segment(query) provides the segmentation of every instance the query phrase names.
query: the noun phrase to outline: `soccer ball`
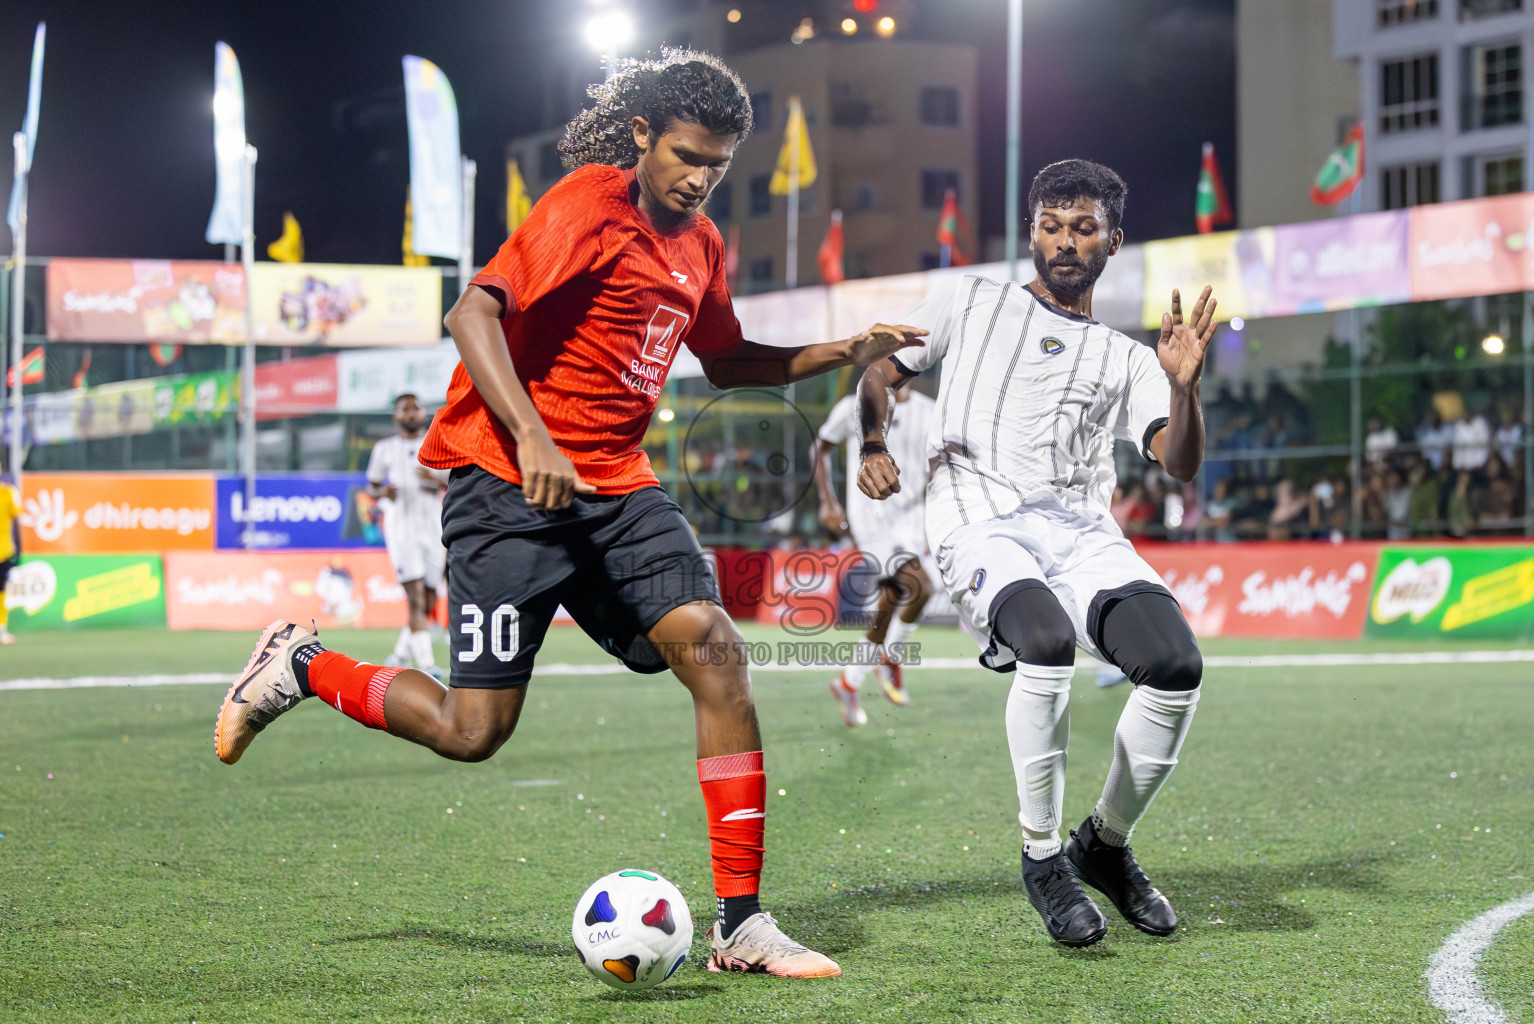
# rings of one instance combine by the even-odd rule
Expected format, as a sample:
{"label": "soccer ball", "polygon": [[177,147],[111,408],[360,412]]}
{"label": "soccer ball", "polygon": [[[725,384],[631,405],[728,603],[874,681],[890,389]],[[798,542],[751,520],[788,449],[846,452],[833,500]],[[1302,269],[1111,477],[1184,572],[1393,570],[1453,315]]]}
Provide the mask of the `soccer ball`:
{"label": "soccer ball", "polygon": [[677,888],[659,875],[633,868],[604,876],[592,884],[578,900],[573,914],[572,939],[583,964],[596,978],[615,988],[627,990],[649,989],[670,977],[684,962],[694,933],[689,907]]}

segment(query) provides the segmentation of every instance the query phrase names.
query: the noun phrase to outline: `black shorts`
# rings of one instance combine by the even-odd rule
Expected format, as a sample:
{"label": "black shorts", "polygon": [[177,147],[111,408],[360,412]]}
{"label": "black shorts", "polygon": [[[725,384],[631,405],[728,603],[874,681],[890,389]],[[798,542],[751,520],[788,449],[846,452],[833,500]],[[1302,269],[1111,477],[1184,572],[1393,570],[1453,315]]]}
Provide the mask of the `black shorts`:
{"label": "black shorts", "polygon": [[716,579],[682,511],[659,486],[647,487],[626,495],[577,495],[568,508],[554,512],[528,506],[521,488],[475,466],[453,470],[443,506],[443,541],[447,549],[448,591],[452,653],[450,681],[453,687],[502,688],[525,684],[557,607],[562,605],[593,640],[636,672],[660,672],[669,666],[645,635],[668,611],[700,599],[722,604]]}

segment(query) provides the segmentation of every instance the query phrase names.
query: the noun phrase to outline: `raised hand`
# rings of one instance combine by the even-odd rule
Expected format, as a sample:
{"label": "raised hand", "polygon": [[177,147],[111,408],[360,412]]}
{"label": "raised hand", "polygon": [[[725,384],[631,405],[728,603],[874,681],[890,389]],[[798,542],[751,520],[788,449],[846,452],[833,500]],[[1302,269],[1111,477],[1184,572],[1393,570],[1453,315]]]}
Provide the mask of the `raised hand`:
{"label": "raised hand", "polygon": [[920,339],[928,334],[929,330],[903,325],[874,324],[874,326],[852,337],[848,343],[850,361],[856,365],[866,366],[877,362],[904,348],[925,345]]}
{"label": "raised hand", "polygon": [[1161,330],[1157,345],[1159,362],[1168,375],[1183,389],[1191,388],[1198,381],[1202,371],[1206,351],[1218,324],[1214,316],[1217,302],[1212,296],[1212,286],[1205,286],[1193,308],[1189,323],[1184,323],[1179,290],[1172,291],[1171,313],[1163,314]]}

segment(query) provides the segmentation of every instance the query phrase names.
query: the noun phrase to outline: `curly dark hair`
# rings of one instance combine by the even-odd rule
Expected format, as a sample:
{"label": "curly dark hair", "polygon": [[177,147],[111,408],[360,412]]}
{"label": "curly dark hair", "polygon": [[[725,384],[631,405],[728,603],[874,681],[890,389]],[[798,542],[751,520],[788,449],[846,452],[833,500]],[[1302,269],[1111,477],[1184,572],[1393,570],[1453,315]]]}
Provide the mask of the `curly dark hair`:
{"label": "curly dark hair", "polygon": [[632,117],[643,116],[657,134],[664,131],[672,119],[696,124],[718,135],[736,135],[742,142],[752,131],[753,120],[749,95],[742,80],[716,56],[688,49],[666,48],[656,60],[624,59],[617,61],[618,71],[604,82],[590,86],[587,93],[595,103],[571,119],[558,146],[565,166],[573,168],[591,163],[627,168],[635,166],[640,154],[632,135]]}
{"label": "curly dark hair", "polygon": [[1107,212],[1110,231],[1120,228],[1127,197],[1127,185],[1117,173],[1104,165],[1081,159],[1068,159],[1045,166],[1036,174],[1028,193],[1028,219],[1032,220],[1035,211],[1041,203],[1051,206],[1067,206],[1082,198],[1101,201]]}

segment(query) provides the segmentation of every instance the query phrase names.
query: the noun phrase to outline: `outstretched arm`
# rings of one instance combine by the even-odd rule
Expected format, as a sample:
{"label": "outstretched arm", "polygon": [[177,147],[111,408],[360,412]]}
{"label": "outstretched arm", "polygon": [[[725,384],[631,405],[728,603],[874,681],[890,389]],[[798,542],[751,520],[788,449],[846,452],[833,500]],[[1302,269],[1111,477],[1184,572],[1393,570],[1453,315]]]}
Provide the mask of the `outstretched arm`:
{"label": "outstretched arm", "polygon": [[809,452],[818,499],[819,517],[821,524],[834,535],[846,533],[848,529],[846,514],[836,494],[830,457],[836,446],[817,436],[812,443]]}
{"label": "outstretched arm", "polygon": [[716,387],[723,389],[757,386],[780,386],[806,379],[846,366],[871,364],[905,348],[922,345],[926,330],[903,325],[877,324],[847,340],[794,347],[780,347],[742,341],[728,348],[699,354],[706,378]]}
{"label": "outstretched arm", "polygon": [[1205,434],[1200,402],[1199,384],[1206,351],[1218,324],[1214,316],[1217,302],[1212,296],[1212,288],[1206,285],[1192,310],[1191,323],[1184,324],[1179,291],[1173,289],[1171,313],[1164,314],[1158,346],[1158,360],[1167,374],[1171,390],[1168,425],[1154,435],[1149,444],[1151,452],[1171,476],[1191,482],[1201,466],[1204,448]]}
{"label": "outstretched arm", "polygon": [[859,427],[862,439],[858,485],[860,490],[869,497],[881,500],[900,490],[900,471],[887,449],[886,434],[895,398],[895,390],[905,385],[910,378],[898,370],[893,360],[886,359],[870,366],[860,381],[858,391]]}

